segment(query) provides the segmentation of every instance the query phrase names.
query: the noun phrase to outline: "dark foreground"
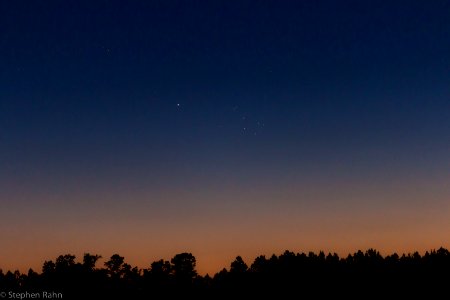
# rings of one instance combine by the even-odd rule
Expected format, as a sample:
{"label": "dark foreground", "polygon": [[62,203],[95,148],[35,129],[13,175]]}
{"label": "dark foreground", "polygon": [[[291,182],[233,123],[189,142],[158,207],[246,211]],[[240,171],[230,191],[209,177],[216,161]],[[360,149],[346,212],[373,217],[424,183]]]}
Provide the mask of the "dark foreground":
{"label": "dark foreground", "polygon": [[98,255],[85,254],[82,262],[76,262],[74,255],[61,255],[54,261],[45,261],[41,273],[30,270],[26,275],[19,272],[0,272],[0,298],[7,299],[334,299],[338,297],[342,299],[431,299],[439,296],[444,299],[450,299],[450,252],[442,248],[421,255],[417,253],[400,255],[394,254],[384,257],[375,250],[359,251],[342,259],[335,254],[295,253],[287,251],[279,256],[274,255],[269,258],[260,256],[249,266],[238,256],[228,269],[224,269],[212,277],[198,275],[195,269],[196,265],[195,257],[189,253],[180,253],[169,261],[160,260],[152,263],[148,269],[140,269],[128,265],[120,255],[114,255],[104,264],[103,268],[97,268]]}

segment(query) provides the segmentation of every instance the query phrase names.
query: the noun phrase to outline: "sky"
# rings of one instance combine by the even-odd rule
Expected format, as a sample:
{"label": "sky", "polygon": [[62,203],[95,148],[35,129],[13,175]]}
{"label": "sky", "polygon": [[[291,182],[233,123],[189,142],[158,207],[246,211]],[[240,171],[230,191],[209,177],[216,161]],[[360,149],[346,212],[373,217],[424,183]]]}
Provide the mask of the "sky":
{"label": "sky", "polygon": [[450,17],[450,1],[101,1],[1,1],[0,8],[0,269],[41,270],[42,262],[63,254],[99,253],[106,258],[118,252],[131,264],[144,268],[159,258],[169,259],[180,252],[191,252],[197,257],[197,269],[201,274],[218,272],[240,254],[249,263],[258,255],[281,254],[284,250],[337,252],[342,255],[361,249],[376,248],[384,254],[450,247]]}

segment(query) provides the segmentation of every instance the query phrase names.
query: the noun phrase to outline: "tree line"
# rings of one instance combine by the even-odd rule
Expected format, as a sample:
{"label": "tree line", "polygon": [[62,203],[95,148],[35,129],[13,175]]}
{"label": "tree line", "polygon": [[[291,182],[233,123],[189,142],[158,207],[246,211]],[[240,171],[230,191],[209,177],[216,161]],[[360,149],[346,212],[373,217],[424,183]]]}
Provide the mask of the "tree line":
{"label": "tree line", "polygon": [[76,261],[75,255],[68,254],[59,256],[54,260],[44,261],[40,274],[31,269],[25,274],[18,271],[0,271],[0,295],[4,298],[10,298],[8,292],[15,292],[18,298],[25,293],[48,291],[60,293],[67,299],[178,299],[183,298],[212,299],[251,299],[272,297],[276,299],[294,296],[297,299],[314,297],[316,299],[342,297],[353,299],[421,297],[428,298],[439,295],[450,295],[450,252],[446,249],[430,250],[423,255],[416,252],[402,255],[394,254],[383,256],[376,250],[358,251],[345,257],[340,257],[335,253],[295,253],[287,250],[282,255],[258,256],[249,266],[239,255],[229,266],[212,276],[198,274],[196,270],[196,257],[190,253],[181,253],[176,255],[169,261],[163,259],[152,262],[148,268],[141,269],[126,263],[125,258],[117,254],[112,255],[101,267],[97,266],[101,256],[85,253],[81,261]]}

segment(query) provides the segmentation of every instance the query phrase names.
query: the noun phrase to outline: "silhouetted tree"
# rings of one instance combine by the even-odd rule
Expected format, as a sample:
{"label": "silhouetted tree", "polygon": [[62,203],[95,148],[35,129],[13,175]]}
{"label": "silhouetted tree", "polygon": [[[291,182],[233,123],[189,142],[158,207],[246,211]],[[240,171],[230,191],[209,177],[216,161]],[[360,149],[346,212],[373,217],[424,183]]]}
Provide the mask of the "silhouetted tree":
{"label": "silhouetted tree", "polygon": [[55,272],[56,267],[54,262],[50,260],[51,261],[45,261],[42,268],[42,271],[44,275],[49,275]]}
{"label": "silhouetted tree", "polygon": [[65,254],[67,255],[62,255],[58,256],[55,263],[56,271],[65,271],[69,269],[75,265],[75,260],[76,256],[69,254]]}
{"label": "silhouetted tree", "polygon": [[182,253],[174,256],[171,261],[172,265],[172,270],[174,277],[175,281],[180,284],[187,285],[193,282],[194,278],[198,275],[195,269],[196,265],[196,260],[194,256],[190,253]]}
{"label": "silhouetted tree", "polygon": [[244,273],[248,270],[248,266],[247,265],[243,260],[241,256],[237,256],[235,260],[231,263],[230,269],[230,273]]}
{"label": "silhouetted tree", "polygon": [[165,261],[162,259],[151,263],[151,267],[149,269],[144,271],[145,276],[149,278],[150,280],[161,283],[166,282],[168,282],[170,278],[172,270],[172,267],[169,261]]}
{"label": "silhouetted tree", "polygon": [[119,278],[123,277],[126,273],[130,271],[131,268],[132,267],[124,262],[124,257],[121,256],[117,254],[115,254],[111,256],[111,257],[104,265],[106,266],[109,276],[113,278]]}
{"label": "silhouetted tree", "polygon": [[263,255],[256,257],[250,269],[252,272],[259,273],[264,273],[268,268],[268,262],[265,256]]}
{"label": "silhouetted tree", "polygon": [[86,270],[93,271],[97,262],[101,257],[100,255],[92,255],[88,253],[85,253],[83,257],[83,266]]}

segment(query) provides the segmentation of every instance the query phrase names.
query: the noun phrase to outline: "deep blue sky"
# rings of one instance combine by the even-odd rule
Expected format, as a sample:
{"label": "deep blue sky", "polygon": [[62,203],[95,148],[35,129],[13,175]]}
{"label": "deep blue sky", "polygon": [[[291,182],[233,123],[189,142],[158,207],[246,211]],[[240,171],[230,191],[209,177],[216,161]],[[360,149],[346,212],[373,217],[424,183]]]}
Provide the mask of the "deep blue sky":
{"label": "deep blue sky", "polygon": [[[241,232],[245,232],[245,223],[239,223],[242,203],[248,204],[253,224],[269,224],[264,216],[283,202],[288,208],[278,210],[278,217],[300,218],[308,207],[319,207],[310,212],[320,224],[336,208],[327,206],[337,201],[346,208],[339,220],[351,218],[353,201],[360,203],[358,216],[376,206],[382,216],[388,202],[413,208],[405,220],[401,214],[390,217],[409,223],[423,210],[424,203],[435,203],[434,209],[447,212],[443,204],[450,194],[430,186],[448,180],[450,140],[450,1],[1,1],[0,6],[0,213],[5,223],[26,217],[31,222],[20,227],[3,256],[10,257],[12,266],[22,260],[11,254],[17,246],[26,243],[27,228],[45,219],[48,226],[37,231],[36,235],[49,235],[53,227],[72,228],[80,218],[100,230],[95,234],[107,236],[115,221],[102,215],[118,216],[126,211],[121,229],[132,237],[135,229],[129,220],[172,216],[176,208],[187,213],[173,219],[195,232],[196,220],[217,215],[227,220],[236,218]],[[62,235],[56,244],[48,240],[39,253],[43,256],[66,249],[66,239],[88,242],[74,229],[72,235]],[[320,241],[320,233],[311,231],[312,238],[301,245],[349,248]],[[393,247],[412,245],[431,247],[430,243],[413,242],[395,246],[387,240],[375,240]],[[244,248],[251,254],[268,248],[256,242]],[[169,239],[163,252],[148,245],[139,247],[165,255],[172,245]],[[271,227],[275,236],[287,229],[277,222]],[[356,187],[362,189],[354,200],[347,197]],[[419,192],[406,189],[418,184],[428,187]],[[153,227],[169,228],[168,223],[154,221]],[[312,190],[305,195],[296,191],[302,187]],[[270,246],[270,234],[260,237]],[[349,234],[349,247],[358,246]],[[105,251],[119,247],[113,241]],[[416,194],[420,194],[413,204],[407,202]],[[213,266],[216,258],[206,255]],[[221,246],[221,240],[209,241]]]}

